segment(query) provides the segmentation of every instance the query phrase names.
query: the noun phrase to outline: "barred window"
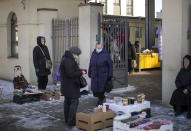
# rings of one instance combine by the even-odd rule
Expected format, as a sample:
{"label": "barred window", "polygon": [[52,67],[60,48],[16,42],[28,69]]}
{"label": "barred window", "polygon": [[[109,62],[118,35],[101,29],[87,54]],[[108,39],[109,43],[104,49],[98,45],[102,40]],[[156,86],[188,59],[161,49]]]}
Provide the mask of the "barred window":
{"label": "barred window", "polygon": [[120,5],[120,0],[113,0],[114,5]]}
{"label": "barred window", "polygon": [[129,16],[133,16],[133,0],[126,0],[127,8],[127,15]]}
{"label": "barred window", "polygon": [[8,57],[13,58],[18,58],[18,30],[17,17],[15,13],[10,13],[10,14],[8,18]]}
{"label": "barred window", "polygon": [[137,38],[142,38],[142,27],[136,27],[136,33],[135,31],[136,35],[135,33],[136,37]]}

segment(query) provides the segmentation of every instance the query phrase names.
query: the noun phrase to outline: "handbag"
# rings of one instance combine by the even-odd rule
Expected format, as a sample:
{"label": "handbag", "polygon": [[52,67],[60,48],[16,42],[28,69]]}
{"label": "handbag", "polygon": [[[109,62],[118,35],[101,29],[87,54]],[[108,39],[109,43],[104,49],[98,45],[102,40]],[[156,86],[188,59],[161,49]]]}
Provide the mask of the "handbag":
{"label": "handbag", "polygon": [[110,92],[112,91],[113,87],[113,81],[111,80],[107,80],[107,81],[104,88],[105,88],[105,92],[109,93]]}
{"label": "handbag", "polygon": [[50,69],[49,70],[52,68],[52,64],[51,60],[49,60],[45,58],[46,62],[46,69]]}
{"label": "handbag", "polygon": [[47,59],[44,52],[41,48],[39,45],[39,47],[40,49],[43,54],[45,59],[46,69],[50,69],[49,70],[52,68],[52,64],[51,60]]}
{"label": "handbag", "polygon": [[82,88],[86,86],[87,86],[87,82],[85,78],[82,76],[80,78],[80,88]]}

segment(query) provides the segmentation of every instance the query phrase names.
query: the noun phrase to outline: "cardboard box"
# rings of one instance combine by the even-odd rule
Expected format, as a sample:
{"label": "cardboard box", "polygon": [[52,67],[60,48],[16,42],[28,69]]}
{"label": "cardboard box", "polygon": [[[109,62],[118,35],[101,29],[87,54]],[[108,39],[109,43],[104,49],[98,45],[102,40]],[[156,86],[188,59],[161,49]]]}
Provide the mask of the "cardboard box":
{"label": "cardboard box", "polygon": [[41,97],[41,99],[48,101],[55,99],[53,100],[59,100],[60,98],[60,94],[57,93],[53,95],[49,94],[43,94]]}
{"label": "cardboard box", "polygon": [[59,100],[60,98],[60,94],[56,93],[55,95],[52,95],[52,98],[56,100]]}
{"label": "cardboard box", "polygon": [[1,100],[0,98],[0,104],[9,103],[12,101],[10,100]]}
{"label": "cardboard box", "polygon": [[113,120],[115,116],[115,113],[112,111],[109,111],[105,112],[95,112],[90,114],[81,112],[77,113],[76,118],[76,127],[82,129],[89,131],[94,131],[99,129],[103,129],[107,127],[113,126]]}

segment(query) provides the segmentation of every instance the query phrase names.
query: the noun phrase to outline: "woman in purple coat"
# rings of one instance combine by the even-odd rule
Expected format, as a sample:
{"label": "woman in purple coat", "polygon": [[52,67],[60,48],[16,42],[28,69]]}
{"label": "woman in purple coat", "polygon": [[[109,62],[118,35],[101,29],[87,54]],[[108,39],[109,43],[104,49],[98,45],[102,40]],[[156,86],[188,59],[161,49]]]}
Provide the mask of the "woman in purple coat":
{"label": "woman in purple coat", "polygon": [[104,48],[103,50],[103,45],[97,43],[96,48],[93,52],[91,56],[89,67],[88,75],[91,79],[91,89],[93,92],[94,97],[98,97],[97,105],[102,105],[105,97],[104,92],[105,92],[105,88],[104,88],[107,81],[112,79],[113,73],[112,65],[112,61],[110,57],[110,55]]}

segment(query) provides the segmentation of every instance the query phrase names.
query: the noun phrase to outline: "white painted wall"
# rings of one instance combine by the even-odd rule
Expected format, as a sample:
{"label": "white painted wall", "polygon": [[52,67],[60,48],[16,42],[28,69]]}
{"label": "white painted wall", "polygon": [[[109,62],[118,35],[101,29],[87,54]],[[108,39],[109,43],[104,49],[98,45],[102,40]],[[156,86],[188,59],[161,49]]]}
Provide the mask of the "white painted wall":
{"label": "white painted wall", "polygon": [[187,36],[188,30],[191,24],[191,1],[189,0],[183,0],[182,3],[183,1],[182,6],[182,51],[181,55],[182,57],[186,54],[191,54],[191,46],[188,39],[187,40]]}
{"label": "white painted wall", "polygon": [[[52,19],[54,18],[58,18],[58,11],[49,11],[41,10],[43,11],[38,11],[37,14],[38,30],[37,28],[38,36],[45,36],[46,40],[46,44],[48,48],[50,53],[51,59],[53,62],[53,54],[52,50],[53,52],[52,43],[53,45],[52,40]],[[30,56],[30,62],[31,62],[30,66],[30,70],[32,70],[34,69],[33,62],[33,58],[31,54]],[[31,77],[30,79],[35,82],[36,81],[35,72],[33,71],[31,72],[34,73]],[[49,75],[49,82],[53,82],[52,75]],[[31,53],[32,55],[32,52]]]}
{"label": "white painted wall", "polygon": [[[67,18],[77,16],[79,11],[78,8],[80,1],[74,0],[26,0],[25,7],[26,5],[26,9],[23,9],[23,5],[20,0],[0,0],[0,78],[11,80],[12,80],[14,75],[13,70],[14,65],[17,64],[21,65],[23,70],[23,73],[26,78],[29,82],[36,83],[36,78],[34,70],[32,52],[35,45],[36,47],[36,38],[38,35],[42,35],[46,36],[47,42],[48,47],[50,51],[50,54],[52,54],[51,48],[52,50],[51,29],[51,19],[57,16],[59,18]],[[15,12],[17,16],[18,20],[19,34],[19,48],[18,46],[19,54],[19,58],[17,59],[10,59],[6,58],[8,57],[7,38],[10,36],[7,36],[7,18],[8,16],[11,11]],[[58,9],[58,13],[47,11],[49,12],[37,12],[37,8],[51,8]]]}
{"label": "white painted wall", "polygon": [[172,94],[175,88],[175,80],[176,76],[182,65],[182,60],[183,56],[189,53],[189,42],[186,37],[187,37],[187,33],[189,25],[189,15],[190,11],[189,9],[191,5],[191,1],[189,0],[164,0],[163,3],[163,52],[164,50],[163,58],[162,81],[162,100],[164,104],[168,105]]}
{"label": "white painted wall", "polygon": [[[28,28],[26,25],[29,23],[28,20],[28,11],[23,9],[23,7],[19,0],[9,0],[3,1],[4,0],[0,1],[0,76],[1,78],[6,79],[13,80],[14,74],[13,67],[17,64],[21,65],[22,67],[23,73],[24,73],[26,78],[29,79],[29,56],[28,54],[29,50],[28,46],[28,42],[27,38],[29,33]],[[18,31],[19,38],[19,45],[18,49],[19,53],[19,57],[18,59],[12,58],[8,58],[8,45],[7,38],[8,40],[7,31],[7,20],[8,16],[11,11],[15,12],[17,16],[18,20],[18,24],[19,32]]]}

